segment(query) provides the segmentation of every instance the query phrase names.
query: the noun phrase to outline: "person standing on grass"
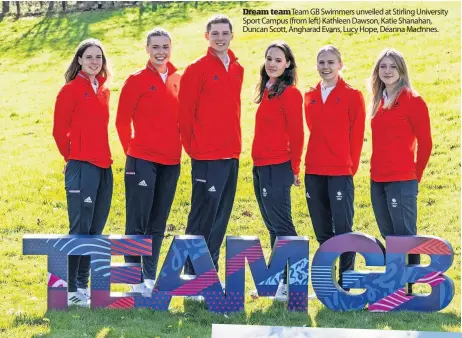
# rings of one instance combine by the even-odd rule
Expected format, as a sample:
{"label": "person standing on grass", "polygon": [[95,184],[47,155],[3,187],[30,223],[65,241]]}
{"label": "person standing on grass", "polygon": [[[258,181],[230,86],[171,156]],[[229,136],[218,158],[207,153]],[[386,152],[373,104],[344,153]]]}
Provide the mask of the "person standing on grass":
{"label": "person standing on grass", "polygon": [[[429,113],[425,101],[413,90],[409,79],[408,70],[403,56],[398,50],[386,48],[379,56],[374,66],[371,77],[372,99],[371,124],[372,134],[371,181],[371,197],[374,214],[381,234],[384,238],[391,235],[417,235],[417,206],[418,184],[421,180],[432,150],[432,140]],[[419,255],[409,255],[409,264],[420,264],[420,259]],[[412,284],[408,284],[408,292],[412,294]]]}
{"label": "person standing on grass", "polygon": [[[354,211],[354,188],[353,177],[358,169],[363,141],[365,125],[365,109],[363,96],[360,91],[355,89],[346,83],[339,74],[343,66],[340,50],[331,45],[326,45],[319,50],[317,56],[317,67],[321,80],[315,88],[311,88],[305,95],[305,116],[310,133],[305,164],[306,169],[305,173],[306,199],[309,211],[317,241],[321,244],[336,235],[352,232]],[[342,285],[342,273],[347,270],[354,270],[355,253],[343,253],[340,258],[339,270],[340,275],[339,284]]]}
{"label": "person standing on grass", "polygon": [[[66,83],[57,96],[54,113],[53,135],[60,153],[66,162],[65,169],[65,185],[70,226],[69,235],[101,235],[109,214],[113,189],[113,176],[111,167],[112,161],[108,138],[109,106],[109,89],[104,85],[109,75],[107,62],[101,42],[95,39],[87,39],[80,43],[69,67],[65,73],[65,79]],[[90,294],[88,288],[88,283],[90,264],[90,256],[69,256],[68,279],[68,305],[90,306]]]}
{"label": "person standing on grass", "polygon": [[[252,149],[254,190],[263,220],[269,232],[271,247],[273,248],[277,236],[297,236],[291,214],[291,185],[300,186],[301,182],[299,177],[301,157],[303,149],[304,138],[303,123],[303,96],[296,87],[297,76],[295,59],[291,49],[284,41],[271,43],[265,51],[265,62],[260,71],[261,76],[256,101],[259,105],[256,115],[255,131]],[[276,294],[275,300],[282,301],[287,301],[287,277],[284,273]]]}
{"label": "person standing on grass", "polygon": [[180,76],[170,61],[171,51],[171,35],[163,28],[156,28],[148,33],[146,40],[146,49],[149,59],[145,68],[129,76],[121,91],[116,121],[117,130],[124,151],[127,156],[125,171],[126,217],[126,235],[152,235],[152,256],[125,256],[125,262],[130,263],[142,263],[142,283],[131,285],[131,291],[150,294],[153,290],[159,256],[167,221],[174,198],[180,173],[181,151],[181,142],[178,123],[178,95]]}
{"label": "person standing on grass", "polygon": [[[192,187],[191,208],[188,219],[186,234],[204,236],[214,264],[218,271],[219,251],[225,235],[235,196],[238,176],[239,158],[241,151],[241,132],[240,121],[241,107],[240,96],[244,71],[233,52],[228,48],[233,37],[232,24],[229,18],[223,15],[215,15],[207,21],[205,36],[209,45],[206,55],[196,60],[186,68],[182,77],[179,96],[180,104],[180,125],[183,147],[191,158],[192,172]],[[190,259],[185,265],[185,274],[195,275]]]}

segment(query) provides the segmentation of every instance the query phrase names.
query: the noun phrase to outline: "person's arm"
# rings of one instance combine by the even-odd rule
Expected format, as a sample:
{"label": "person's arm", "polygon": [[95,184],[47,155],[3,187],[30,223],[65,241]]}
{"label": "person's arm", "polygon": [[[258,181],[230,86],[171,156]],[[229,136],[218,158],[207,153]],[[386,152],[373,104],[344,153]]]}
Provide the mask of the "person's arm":
{"label": "person's arm", "polygon": [[202,79],[199,70],[198,65],[194,64],[187,67],[181,77],[179,95],[179,124],[181,137],[183,146],[186,152],[190,155],[190,148],[193,131],[193,124],[195,116],[202,85]]}
{"label": "person's arm", "polygon": [[117,113],[116,120],[116,127],[120,141],[124,150],[125,154],[127,154],[129,144],[132,139],[132,118],[139,100],[139,95],[137,89],[136,82],[135,84],[133,78],[129,77],[124,84],[120,94]]}
{"label": "person's arm", "polygon": [[71,86],[64,86],[60,91],[58,95],[56,100],[54,112],[53,135],[54,138],[59,151],[64,158],[67,163],[70,153],[70,143],[69,132],[72,113],[77,103],[77,100],[73,94]]}
{"label": "person's arm", "polygon": [[362,93],[359,91],[355,91],[355,96],[353,99],[349,109],[350,129],[350,155],[352,162],[352,175],[354,176],[358,170],[363,143],[364,138],[365,122],[366,115],[364,99]]}
{"label": "person's arm", "polygon": [[307,126],[310,132],[311,132],[312,126],[312,122],[310,117],[309,114],[310,97],[310,95],[308,91],[306,94],[305,92],[304,102],[304,106],[305,118]]}
{"label": "person's arm", "polygon": [[298,176],[300,171],[301,156],[303,151],[304,140],[303,119],[303,97],[298,89],[289,87],[284,94],[284,111],[288,130],[291,154],[290,153],[291,160],[291,164],[294,175]]}
{"label": "person's arm", "polygon": [[410,121],[412,128],[417,140],[416,172],[418,182],[420,182],[430,157],[432,149],[432,142],[430,121],[429,112],[427,106],[421,97],[411,97],[410,108]]}

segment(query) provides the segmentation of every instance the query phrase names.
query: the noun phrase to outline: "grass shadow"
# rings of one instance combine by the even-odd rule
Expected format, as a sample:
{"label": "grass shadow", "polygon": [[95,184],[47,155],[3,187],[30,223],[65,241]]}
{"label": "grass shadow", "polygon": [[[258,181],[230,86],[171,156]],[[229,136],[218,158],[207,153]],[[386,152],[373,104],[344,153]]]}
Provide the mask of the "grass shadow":
{"label": "grass shadow", "polygon": [[96,13],[81,13],[68,15],[66,14],[61,14],[54,16],[46,16],[30,28],[17,39],[12,46],[5,45],[0,48],[0,54],[11,50],[11,47],[19,53],[24,53],[28,56],[32,56],[47,48],[54,50],[62,50],[75,49],[79,42],[86,38],[90,37],[90,28],[92,24],[105,20],[111,17],[115,13],[107,11],[100,11]]}
{"label": "grass shadow", "polygon": [[125,310],[113,309],[98,309],[72,308],[67,311],[48,311],[42,316],[35,316],[21,315],[15,318],[13,327],[26,326],[44,326],[48,328],[49,332],[33,335],[32,337],[44,337],[67,336],[71,333],[80,332],[78,334],[94,336],[103,335],[133,337],[137,337],[148,332],[155,335],[177,337],[201,337],[210,336],[213,324],[269,325],[274,326],[287,326],[289,322],[291,326],[312,326],[311,320],[304,311],[300,313],[287,311],[285,303],[274,302],[270,305],[254,311],[250,314],[245,312],[225,314],[209,312],[204,304],[185,300],[183,309],[176,308],[167,312],[145,309],[129,309]]}
{"label": "grass shadow", "polygon": [[252,311],[248,316],[246,324],[251,325],[285,326],[312,327],[312,322],[310,316],[308,316],[307,312],[303,312],[287,311],[287,303],[281,302],[273,301],[271,305],[259,308]]}
{"label": "grass shadow", "polygon": [[135,7],[105,9],[92,11],[54,14],[49,12],[33,25],[15,39],[10,41],[5,41],[0,47],[0,55],[13,53],[19,57],[29,57],[37,55],[45,49],[62,52],[74,51],[78,44],[87,37],[94,37],[104,42],[105,37],[111,35],[113,30],[123,29],[122,35],[126,37],[132,37],[139,40],[143,34],[156,26],[168,24],[169,27],[190,22],[199,15],[218,13],[231,9],[236,10],[237,4],[241,7],[246,4],[230,2],[231,3],[212,2],[208,4],[199,3],[197,10],[193,4],[172,2],[167,5],[160,5],[154,10],[148,3],[140,2],[139,6]]}

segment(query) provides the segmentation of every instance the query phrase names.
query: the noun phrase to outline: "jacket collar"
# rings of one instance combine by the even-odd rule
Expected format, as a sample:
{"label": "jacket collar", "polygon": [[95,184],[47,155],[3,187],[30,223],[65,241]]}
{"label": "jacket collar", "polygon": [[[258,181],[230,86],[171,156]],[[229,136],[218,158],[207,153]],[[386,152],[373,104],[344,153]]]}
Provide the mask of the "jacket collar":
{"label": "jacket collar", "polygon": [[[167,65],[168,74],[170,75],[176,72],[177,68],[170,62],[168,62]],[[158,73],[157,69],[153,66],[150,60],[148,60],[146,67],[146,68],[155,73]]]}
{"label": "jacket collar", "polygon": [[[335,90],[337,88],[343,87],[345,86],[345,82],[341,76],[340,77],[339,75],[338,80],[336,84],[334,89],[332,90]],[[321,91],[322,81],[320,81],[316,87],[316,90]]]}
{"label": "jacket collar", "polygon": [[[238,59],[232,51],[231,49],[228,49],[228,55],[230,59],[230,64],[238,60]],[[215,53],[212,47],[209,47],[207,51],[207,56],[211,56],[219,59],[217,55]],[[221,60],[220,61],[221,63]]]}
{"label": "jacket collar", "polygon": [[[84,71],[80,70],[78,74],[76,75],[76,79],[81,79],[79,80],[85,81],[89,83],[90,81],[89,77],[88,77]],[[100,88],[106,81],[108,79],[104,77],[99,74],[96,77],[97,80]]]}

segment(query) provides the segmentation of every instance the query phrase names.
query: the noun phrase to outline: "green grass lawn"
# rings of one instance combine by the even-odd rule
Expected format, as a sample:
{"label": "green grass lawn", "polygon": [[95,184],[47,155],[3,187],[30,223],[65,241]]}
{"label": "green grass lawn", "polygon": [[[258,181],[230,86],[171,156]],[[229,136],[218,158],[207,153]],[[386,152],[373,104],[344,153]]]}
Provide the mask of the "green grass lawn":
{"label": "green grass lawn", "polygon": [[[385,33],[376,35],[360,34],[356,35],[320,33],[288,34],[242,33],[242,8],[269,7],[264,4],[253,3],[249,4],[215,3],[196,9],[176,4],[153,13],[149,7],[80,13],[51,17],[26,18],[15,21],[8,18],[0,22],[0,150],[2,157],[0,174],[0,336],[15,337],[48,335],[59,337],[134,337],[147,336],[176,337],[210,337],[212,323],[221,323],[441,331],[460,331],[460,44],[460,4],[456,2],[411,4],[399,3],[345,3],[303,3],[288,4],[272,3],[270,8],[363,8],[384,7],[449,9],[448,17],[432,17],[440,33]],[[259,235],[269,257],[269,239],[258,210],[252,187],[250,148],[253,134],[256,105],[252,102],[265,47],[274,39],[285,39],[294,50],[299,70],[299,88],[304,91],[318,81],[315,66],[316,51],[325,44],[333,43],[341,49],[346,67],[342,75],[353,86],[361,89],[368,102],[367,79],[376,57],[384,47],[394,47],[402,51],[406,57],[414,87],[427,102],[431,116],[434,145],[432,156],[419,189],[419,212],[418,229],[420,234],[440,236],[450,241],[456,254],[452,268],[446,273],[456,284],[456,294],[450,306],[439,313],[403,313],[381,314],[365,312],[339,313],[328,310],[318,301],[310,301],[308,313],[288,313],[283,306],[264,299],[255,300],[247,299],[245,312],[226,316],[209,313],[204,307],[183,302],[181,297],[174,298],[169,312],[73,309],[67,312],[46,312],[46,259],[42,256],[22,256],[22,235],[28,234],[68,233],[66,204],[62,170],[63,164],[52,137],[52,112],[57,92],[63,84],[63,74],[79,42],[90,36],[101,39],[114,72],[112,84],[110,135],[115,185],[111,212],[104,234],[123,234],[125,211],[123,180],[124,155],[114,128],[115,115],[120,89],[126,76],[145,65],[147,58],[144,49],[145,33],[154,26],[161,25],[170,31],[173,37],[172,62],[181,70],[206,50],[207,45],[203,35],[205,21],[212,13],[223,12],[235,21],[235,37],[232,47],[246,71],[242,93],[242,116],[243,146],[237,195],[228,230],[228,235]],[[360,168],[355,178],[355,230],[380,238],[373,214],[369,194],[369,161],[371,153],[370,125],[368,121]],[[183,234],[190,205],[190,163],[187,156],[183,156],[181,175],[161,256],[162,262],[174,234]],[[306,205],[303,188],[294,188],[292,197],[293,217],[299,234],[310,237],[310,256],[318,249]],[[247,278],[246,290],[253,289],[253,282]],[[224,267],[224,250],[220,262]]]}

